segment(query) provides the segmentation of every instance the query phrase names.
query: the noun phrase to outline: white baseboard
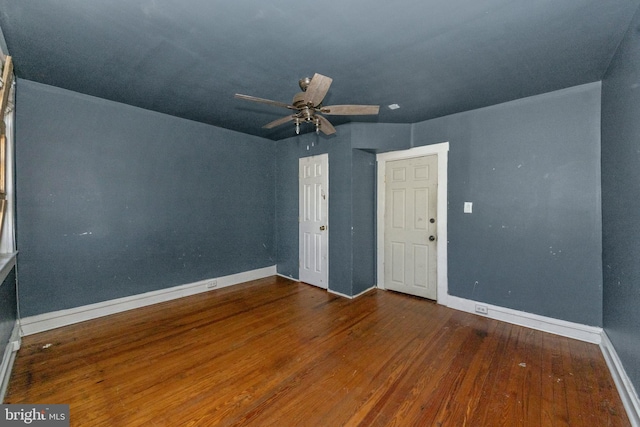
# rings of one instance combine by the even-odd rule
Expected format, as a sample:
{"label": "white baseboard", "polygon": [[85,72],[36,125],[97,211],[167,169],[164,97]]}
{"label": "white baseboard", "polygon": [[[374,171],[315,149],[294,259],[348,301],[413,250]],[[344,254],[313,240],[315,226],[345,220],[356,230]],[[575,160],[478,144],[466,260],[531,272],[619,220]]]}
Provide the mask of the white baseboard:
{"label": "white baseboard", "polygon": [[297,282],[299,282],[299,279],[292,277],[294,276],[289,276],[279,273],[275,274],[280,277],[281,277]]}
{"label": "white baseboard", "polygon": [[[601,344],[602,328],[585,325],[561,320],[493,305],[449,295],[447,306],[451,308],[518,325],[595,344]],[[480,314],[476,312],[476,304],[487,308],[487,314]]]}
{"label": "white baseboard", "polygon": [[[30,335],[65,326],[125,311],[176,299],[246,282],[276,275],[276,265],[263,268],[221,277],[208,279],[192,283],[146,293],[58,311],[28,317],[21,320],[22,332],[23,336]],[[217,280],[216,288],[209,288],[208,284],[213,280]]]}
{"label": "white baseboard", "polygon": [[12,334],[6,346],[0,367],[0,403],[4,402],[4,399],[9,382],[16,353],[19,349],[21,344],[20,329],[20,324],[16,320]]}
{"label": "white baseboard", "polygon": [[607,335],[605,331],[603,331],[600,345],[603,355],[608,366],[626,410],[629,419],[633,427],[640,427],[640,400],[635,389],[633,384],[627,375],[623,365],[617,354],[616,350]]}
{"label": "white baseboard", "polygon": [[[325,290],[329,293],[342,297],[349,299],[354,299],[376,288],[375,284],[374,286],[373,286],[358,294],[353,296],[351,296],[329,289]],[[278,273],[277,275],[279,276],[293,281],[300,282],[300,280],[292,277],[290,276],[283,275]],[[325,289],[325,288],[318,287],[321,289]],[[315,285],[311,285],[309,286],[313,286]]]}
{"label": "white baseboard", "polygon": [[357,298],[370,291],[376,288],[376,286],[373,286],[357,294],[352,296],[348,295],[329,289],[327,291],[332,294],[349,299],[353,299]]}

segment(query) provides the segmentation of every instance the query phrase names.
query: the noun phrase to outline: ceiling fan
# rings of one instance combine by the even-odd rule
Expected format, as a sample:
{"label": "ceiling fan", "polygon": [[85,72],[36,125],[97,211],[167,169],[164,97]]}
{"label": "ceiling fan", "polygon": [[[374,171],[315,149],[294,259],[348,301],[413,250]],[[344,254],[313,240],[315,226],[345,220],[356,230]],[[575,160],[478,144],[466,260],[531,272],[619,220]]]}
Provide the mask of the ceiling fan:
{"label": "ceiling fan", "polygon": [[331,78],[316,73],[312,78],[307,77],[299,80],[299,85],[302,91],[294,96],[291,104],[284,103],[242,94],[235,94],[235,98],[286,108],[295,111],[289,115],[266,124],[262,128],[269,129],[291,121],[295,122],[296,128],[296,134],[300,134],[300,123],[304,122],[314,124],[317,134],[321,131],[327,135],[335,134],[336,130],[326,118],[321,115],[374,115],[379,113],[379,105],[341,105],[323,106],[322,102],[326,95],[332,82]]}

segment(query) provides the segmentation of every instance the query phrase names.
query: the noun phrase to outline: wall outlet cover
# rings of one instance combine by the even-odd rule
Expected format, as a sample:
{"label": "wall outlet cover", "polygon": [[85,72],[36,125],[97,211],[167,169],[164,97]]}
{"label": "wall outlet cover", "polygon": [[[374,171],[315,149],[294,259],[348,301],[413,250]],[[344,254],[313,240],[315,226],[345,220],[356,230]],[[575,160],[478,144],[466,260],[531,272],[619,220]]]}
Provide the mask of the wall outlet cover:
{"label": "wall outlet cover", "polygon": [[475,306],[475,312],[481,314],[488,314],[488,307],[483,305],[477,304]]}

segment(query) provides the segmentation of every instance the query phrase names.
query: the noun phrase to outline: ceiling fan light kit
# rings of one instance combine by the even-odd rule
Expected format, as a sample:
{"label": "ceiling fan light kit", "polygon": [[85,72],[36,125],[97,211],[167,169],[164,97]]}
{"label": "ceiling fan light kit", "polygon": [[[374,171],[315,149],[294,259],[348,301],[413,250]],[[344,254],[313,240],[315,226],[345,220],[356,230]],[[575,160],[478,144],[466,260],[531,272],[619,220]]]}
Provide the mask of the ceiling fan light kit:
{"label": "ceiling fan light kit", "polygon": [[295,113],[273,121],[263,126],[266,130],[294,120],[296,133],[300,134],[300,122],[314,123],[316,133],[322,132],[327,135],[333,135],[336,131],[332,124],[321,114],[330,115],[376,115],[379,111],[379,105],[345,105],[323,106],[322,102],[326,95],[332,82],[331,78],[317,73],[311,78],[307,77],[299,80],[299,85],[302,91],[294,96],[291,104],[240,94],[235,94],[236,98],[294,110]]}

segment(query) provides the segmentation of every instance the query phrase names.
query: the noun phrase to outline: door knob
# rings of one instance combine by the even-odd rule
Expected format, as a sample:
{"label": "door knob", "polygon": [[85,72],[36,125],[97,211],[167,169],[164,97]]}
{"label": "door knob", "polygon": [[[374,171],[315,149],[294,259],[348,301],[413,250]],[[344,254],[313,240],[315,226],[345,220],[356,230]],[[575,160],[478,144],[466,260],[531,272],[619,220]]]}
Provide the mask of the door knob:
{"label": "door knob", "polygon": [[434,241],[436,240],[435,236],[431,235],[430,237],[429,235],[429,241]]}
{"label": "door knob", "polygon": [[320,230],[323,231],[327,228],[323,225],[324,226],[320,226]]}

